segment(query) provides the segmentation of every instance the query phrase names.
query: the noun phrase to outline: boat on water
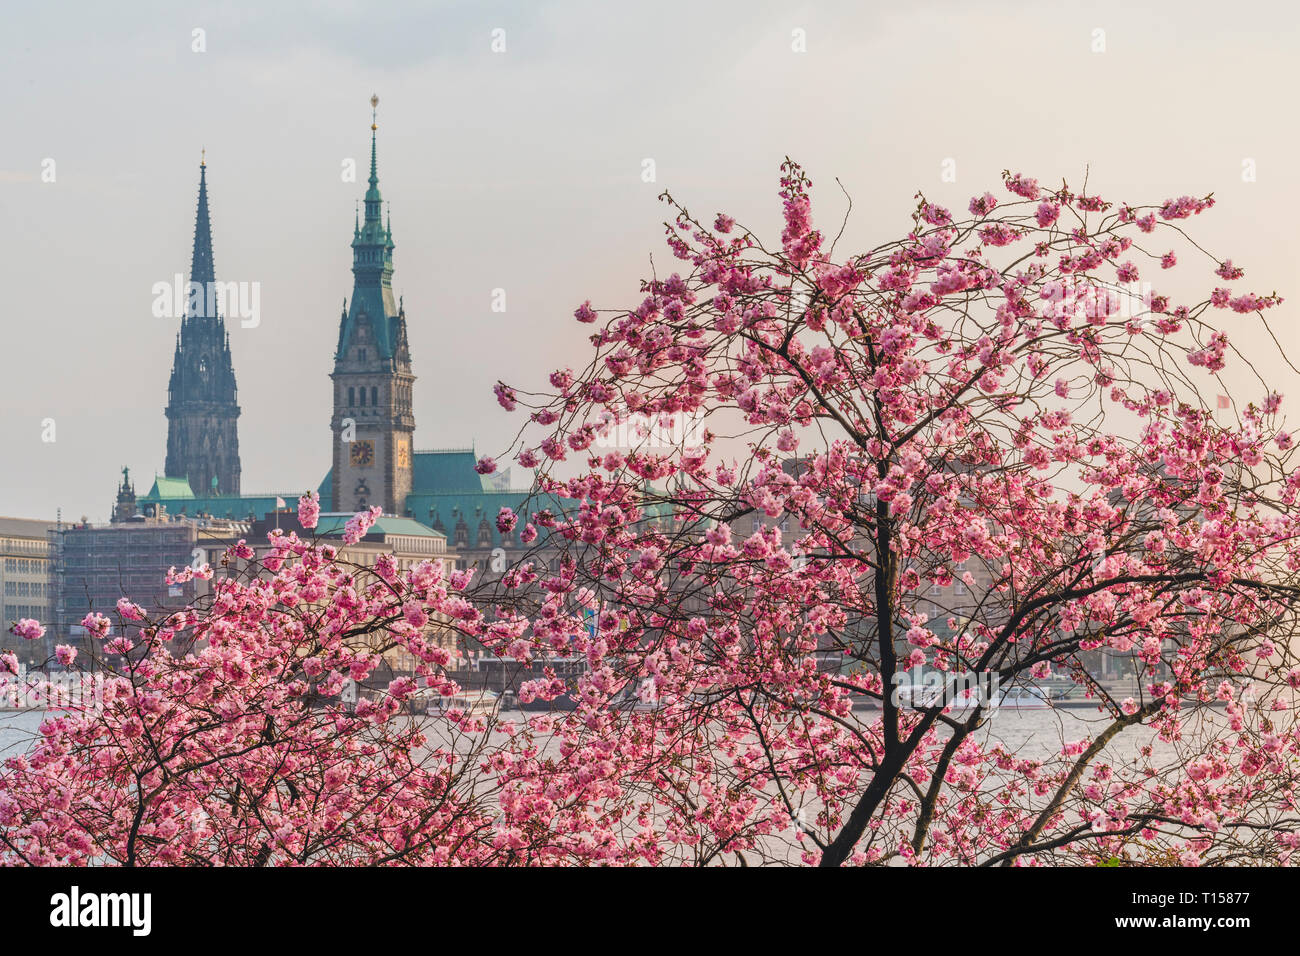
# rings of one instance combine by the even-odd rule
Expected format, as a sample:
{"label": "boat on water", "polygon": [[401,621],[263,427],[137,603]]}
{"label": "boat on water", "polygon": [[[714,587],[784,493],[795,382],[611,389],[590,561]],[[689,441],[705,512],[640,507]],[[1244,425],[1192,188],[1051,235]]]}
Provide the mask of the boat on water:
{"label": "boat on water", "polygon": [[496,713],[500,703],[499,695],[492,691],[482,690],[445,695],[432,693],[413,696],[411,706],[413,711],[431,716],[440,716],[454,711],[472,715],[486,715]]}
{"label": "boat on water", "polygon": [[1018,710],[1039,710],[1053,708],[1053,694],[1050,689],[1031,684],[1011,686],[1005,689],[997,688],[965,686],[960,688],[929,684],[901,685],[897,690],[897,703],[906,709],[925,710],[942,705],[949,714],[970,711],[981,706],[990,711],[1003,709]]}
{"label": "boat on water", "polygon": [[1049,709],[1053,707],[1053,697],[1049,689],[1033,685],[1022,685],[1009,688],[1000,697],[996,704],[997,708],[1008,708],[1016,710],[1036,710]]}

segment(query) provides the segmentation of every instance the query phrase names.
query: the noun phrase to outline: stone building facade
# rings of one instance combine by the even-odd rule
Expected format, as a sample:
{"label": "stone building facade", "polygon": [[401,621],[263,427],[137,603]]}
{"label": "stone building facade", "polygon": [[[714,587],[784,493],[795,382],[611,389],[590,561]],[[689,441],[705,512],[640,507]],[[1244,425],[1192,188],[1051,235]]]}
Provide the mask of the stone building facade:
{"label": "stone building facade", "polygon": [[377,171],[376,122],[371,123],[372,142],[369,186],[364,199],[364,218],[355,222],[353,241],[353,290],[350,305],[345,301],[333,369],[333,445],[331,498],[336,508],[355,512],[379,504],[387,514],[403,515],[413,476],[413,376],[404,308],[394,301],[391,216],[387,227],[382,222],[382,202]]}

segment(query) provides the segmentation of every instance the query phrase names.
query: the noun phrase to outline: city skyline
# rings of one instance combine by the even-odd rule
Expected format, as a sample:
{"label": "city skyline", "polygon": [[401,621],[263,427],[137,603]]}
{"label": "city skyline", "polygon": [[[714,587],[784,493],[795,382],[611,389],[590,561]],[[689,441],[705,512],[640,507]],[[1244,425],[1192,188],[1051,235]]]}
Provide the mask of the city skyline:
{"label": "city skyline", "polygon": [[[141,8],[129,22],[87,5],[79,18],[26,9],[3,43],[7,127],[14,132],[0,149],[0,201],[8,223],[0,249],[10,280],[8,391],[0,438],[15,464],[0,491],[0,515],[103,519],[122,464],[141,480],[164,471],[166,382],[178,321],[151,316],[152,286],[187,270],[198,160],[206,149],[218,278],[260,286],[259,325],[231,324],[231,347],[240,384],[242,485],[251,492],[313,484],[329,467],[328,381],[340,302],[350,294],[348,241],[364,171],[370,94],[382,97],[385,198],[395,201],[396,289],[410,308],[417,448],[469,447],[495,455],[517,426],[490,395],[497,378],[528,387],[583,352],[586,330],[570,319],[581,300],[612,308],[635,303],[638,278],[668,264],[661,249],[664,188],[703,216],[725,209],[768,237],[778,233],[777,165],[789,153],[811,172],[819,223],[837,227],[846,205],[837,177],[854,200],[844,247],[865,247],[905,225],[913,190],[958,209],[1008,167],[1045,179],[1084,180],[1110,198],[1147,202],[1180,191],[1220,200],[1203,227],[1259,284],[1288,295],[1300,242],[1287,234],[1263,246],[1250,231],[1270,208],[1300,199],[1288,167],[1296,135],[1272,121],[1268,99],[1247,94],[1284,85],[1285,22],[1292,10],[1211,23],[1209,4],[1189,6],[1182,25],[1113,4],[1019,16],[1011,5],[970,10],[937,2],[891,13],[757,4],[691,10],[698,30],[676,31],[677,14],[638,24],[591,3],[532,8],[508,4],[376,11],[339,3],[325,17],[303,18],[299,10]],[[1245,326],[1233,340],[1258,356],[1266,379],[1294,383],[1276,348]],[[931,68],[914,76],[890,35],[926,36]],[[983,42],[988,62],[961,75],[942,52]],[[1028,89],[1013,82],[1024,56],[1055,65]],[[1232,83],[1198,67],[1202,57],[1222,57]],[[978,106],[991,90],[1005,94],[992,116]],[[707,64],[707,70],[652,69],[659,62]],[[1131,117],[1104,104],[1140,100]],[[348,159],[362,171],[352,182],[341,175]],[[1162,103],[1158,89],[1173,86],[1181,95]],[[504,289],[506,312],[491,311]]]}
{"label": "city skyline", "polygon": [[[274,4],[72,1],[6,10],[0,53],[0,284],[5,289],[0,520],[0,851],[17,933],[273,939],[238,913],[239,882],[272,880],[271,921],[298,944],[311,937],[308,870],[336,867],[338,885],[420,877],[416,868],[848,868],[896,884],[900,870],[987,871],[972,895],[882,887],[887,920],[958,902],[995,927],[1015,889],[992,874],[1026,871],[1075,908],[1028,907],[1015,924],[1037,935],[1161,928],[1234,933],[1276,921],[1279,873],[1300,861],[1300,333],[1297,132],[1277,104],[1299,81],[1300,7],[1271,0],[1135,4],[1127,0],[838,0],[611,3],[606,0],[283,0]],[[400,915],[354,911],[316,933],[328,942],[403,938]],[[221,903],[213,933],[195,900]]]}

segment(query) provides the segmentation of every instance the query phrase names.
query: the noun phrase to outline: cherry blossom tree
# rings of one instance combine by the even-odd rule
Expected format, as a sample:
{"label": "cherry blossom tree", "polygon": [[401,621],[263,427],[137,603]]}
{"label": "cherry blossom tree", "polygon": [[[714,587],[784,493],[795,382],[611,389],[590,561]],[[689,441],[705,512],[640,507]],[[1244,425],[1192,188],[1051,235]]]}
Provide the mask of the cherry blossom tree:
{"label": "cherry blossom tree", "polygon": [[[385,650],[404,645],[434,666],[448,663],[448,651],[427,645],[419,635],[428,615],[414,602],[387,599],[416,587],[442,593],[450,584],[427,561],[399,582],[391,557],[368,569],[339,560],[334,546],[276,534],[261,556],[243,542],[224,555],[222,574],[207,566],[172,573],[168,583],[207,577],[213,590],[202,604],[156,621],[124,597],[117,605],[118,636],[110,636],[110,618],[93,611],[82,623],[103,642],[94,660],[106,680],[90,684],[48,714],[30,751],[6,762],[0,785],[0,837],[8,862],[241,865],[329,863],[351,865],[475,858],[489,815],[463,782],[474,747],[455,749],[460,732],[472,733],[471,721],[452,725],[451,746],[433,747],[414,723],[391,720],[416,685],[410,677],[393,681],[378,702],[363,698],[351,709],[339,699],[347,679],[365,681]],[[348,540],[356,542],[376,517],[366,512],[349,523]],[[304,497],[304,523],[314,526],[319,504]],[[75,667],[76,650],[60,645],[59,659]],[[39,637],[39,626],[28,620],[23,637]]]}
{"label": "cherry blossom tree", "polygon": [[[906,237],[843,259],[812,221],[810,181],[788,161],[780,184],[785,230],[772,248],[725,214],[703,223],[665,193],[678,272],[647,280],[631,309],[575,311],[594,331],[583,371],[556,370],[545,392],[498,384],[498,403],[530,414],[507,458],[537,473],[538,506],[501,512],[498,523],[559,560],[527,555],[501,576],[350,564],[328,543],[286,534],[231,550],[214,576],[203,604],[156,621],[124,598],[113,638],[104,616],[86,618],[112,679],[98,705],[52,711],[27,753],[7,759],[0,775],[0,840],[8,862],[343,864],[1031,864],[1287,862],[1297,843],[1294,617],[1299,483],[1278,395],[1266,387],[1221,411],[1219,375],[1237,356],[1227,334],[1282,302],[1276,295],[1140,285],[1172,268],[1236,283],[1243,270],[1202,251],[1184,227],[1214,201],[1188,197],[1135,207],[1005,174],[1005,202],[985,192],[961,219],[921,197]],[[899,682],[921,672],[992,677],[1002,691],[1058,677],[1095,703],[1093,723],[1049,753],[1031,753],[989,733],[1000,698],[902,700]],[[453,634],[520,663],[581,654],[587,670],[571,683],[551,671],[519,688],[522,703],[555,710],[410,718],[402,706],[416,690],[456,691]],[[339,699],[346,678],[364,681],[393,647],[421,662],[350,710]],[[1138,691],[1115,700],[1098,668],[1107,657],[1134,670]],[[363,512],[347,530],[354,542],[376,516]],[[304,496],[301,523],[311,529],[319,504]]]}
{"label": "cherry blossom tree", "polygon": [[[583,372],[556,371],[550,393],[529,395],[498,385],[503,407],[528,406],[542,440],[525,431],[515,453],[548,490],[576,502],[558,530],[574,546],[569,573],[552,582],[543,620],[560,620],[572,601],[599,611],[599,633],[575,642],[589,659],[583,741],[609,740],[629,810],[653,805],[661,852],[695,862],[788,859],[793,829],[803,862],[951,861],[969,863],[1286,859],[1294,845],[1292,692],[1300,681],[1292,646],[1298,478],[1277,395],[1266,388],[1221,424],[1216,377],[1232,356],[1227,332],[1282,301],[1218,285],[1200,300],[1138,284],[1173,267],[1186,248],[1206,279],[1236,282],[1244,270],[1202,252],[1183,228],[1214,201],[1189,197],[1134,207],[1005,173],[1006,203],[988,192],[971,200],[964,220],[921,197],[905,238],[841,260],[812,221],[809,179],[788,161],[781,184],[785,227],[776,249],[723,214],[706,225],[673,200],[667,240],[682,269],[645,282],[637,305],[603,315],[585,302],[574,317],[595,327],[593,359]],[[902,707],[894,690],[903,671],[921,666],[951,674],[992,672],[1003,689],[1055,674],[1075,682],[1111,719],[1048,759],[1026,757],[983,735],[991,708]],[[690,416],[698,441],[601,448],[629,417]],[[1130,658],[1141,683],[1137,698],[1111,699],[1095,672],[1100,650]],[[1121,765],[1106,748],[1115,735],[1146,732],[1140,760]],[[634,686],[656,709],[613,716],[607,701]],[[935,599],[959,581],[968,592],[958,616]],[[534,644],[559,641],[573,622],[536,634]],[[851,708],[864,700],[880,705],[869,718]]]}

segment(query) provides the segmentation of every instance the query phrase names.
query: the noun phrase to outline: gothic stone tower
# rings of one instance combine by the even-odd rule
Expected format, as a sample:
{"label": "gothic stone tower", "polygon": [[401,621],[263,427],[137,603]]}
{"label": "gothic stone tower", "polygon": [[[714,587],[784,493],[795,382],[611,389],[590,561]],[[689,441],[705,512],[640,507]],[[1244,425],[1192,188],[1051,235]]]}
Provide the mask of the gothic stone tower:
{"label": "gothic stone tower", "polygon": [[215,282],[211,234],[206,186],[206,162],[200,165],[200,183],[190,280],[203,288],[203,296],[188,296],[175,350],[166,415],[169,420],[165,476],[187,478],[196,496],[240,494],[240,464],[236,421],[240,413],[228,335],[213,296],[207,294]]}
{"label": "gothic stone tower", "polygon": [[[333,374],[333,420],[332,506],[335,510],[354,511],[379,504],[387,514],[404,515],[406,498],[412,489],[413,382],[404,309],[394,303],[391,222],[383,225],[377,172],[376,143],[377,120],[372,119],[372,144],[369,186],[364,199],[364,220],[356,221],[352,243],[354,284],[351,303],[344,302]],[[378,97],[371,97],[372,108],[377,107]]]}

